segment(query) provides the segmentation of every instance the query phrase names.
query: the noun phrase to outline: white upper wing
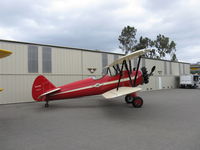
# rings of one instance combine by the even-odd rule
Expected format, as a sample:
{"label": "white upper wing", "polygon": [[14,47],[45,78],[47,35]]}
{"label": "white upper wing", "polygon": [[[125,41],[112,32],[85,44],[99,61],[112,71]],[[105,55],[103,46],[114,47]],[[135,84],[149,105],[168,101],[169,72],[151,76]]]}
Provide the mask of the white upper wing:
{"label": "white upper wing", "polygon": [[114,61],[114,62],[107,66],[105,67],[111,67],[117,64],[122,64],[125,59],[127,61],[139,56],[151,51],[152,50],[146,49],[142,49],[137,51],[136,51],[125,56],[121,57],[121,58]]}

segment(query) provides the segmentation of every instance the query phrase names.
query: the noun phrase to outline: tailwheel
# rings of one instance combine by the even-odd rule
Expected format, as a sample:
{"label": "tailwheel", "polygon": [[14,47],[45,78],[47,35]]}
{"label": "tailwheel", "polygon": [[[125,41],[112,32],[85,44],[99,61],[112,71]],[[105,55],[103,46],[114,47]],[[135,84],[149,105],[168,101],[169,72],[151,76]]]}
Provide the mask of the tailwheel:
{"label": "tailwheel", "polygon": [[49,105],[48,101],[46,101],[45,106],[46,108],[50,106]]}
{"label": "tailwheel", "polygon": [[143,99],[140,97],[134,97],[134,100],[132,102],[133,107],[137,108],[141,108],[143,104]]}
{"label": "tailwheel", "polygon": [[127,104],[131,104],[134,98],[135,97],[133,97],[130,95],[126,95],[125,100],[125,101]]}

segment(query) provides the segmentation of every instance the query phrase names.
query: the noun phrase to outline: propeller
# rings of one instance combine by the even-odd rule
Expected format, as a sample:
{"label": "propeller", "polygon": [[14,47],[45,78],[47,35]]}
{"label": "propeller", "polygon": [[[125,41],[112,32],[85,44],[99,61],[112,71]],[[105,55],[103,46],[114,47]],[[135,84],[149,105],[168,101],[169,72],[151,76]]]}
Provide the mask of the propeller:
{"label": "propeller", "polygon": [[148,72],[146,67],[142,67],[141,70],[143,74],[144,83],[147,84],[149,81],[149,77],[153,75],[153,71],[154,72],[156,67],[154,66],[153,66],[150,73],[148,75]]}
{"label": "propeller", "polygon": [[157,66],[153,66],[149,75],[150,76],[152,76],[154,71],[155,71],[156,67]]}

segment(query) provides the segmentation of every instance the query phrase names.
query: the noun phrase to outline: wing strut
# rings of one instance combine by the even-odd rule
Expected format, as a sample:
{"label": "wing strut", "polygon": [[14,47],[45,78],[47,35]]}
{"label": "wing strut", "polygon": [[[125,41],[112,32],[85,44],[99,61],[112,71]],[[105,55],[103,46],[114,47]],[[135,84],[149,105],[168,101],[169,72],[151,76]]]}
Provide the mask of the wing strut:
{"label": "wing strut", "polygon": [[[131,72],[128,67],[126,60],[124,60],[122,64],[120,71],[119,69],[120,73],[120,76],[118,81],[117,90],[119,89],[120,82],[122,75],[124,65],[128,73],[130,84],[133,88],[134,87],[131,77]],[[129,61],[129,63],[130,63],[130,62]]]}
{"label": "wing strut", "polygon": [[120,83],[120,82],[122,75],[124,64],[125,62],[126,64],[126,60],[124,60],[121,67],[120,72],[120,76],[118,81],[117,90],[118,91]]}
{"label": "wing strut", "polygon": [[131,60],[129,60],[129,64],[130,72],[132,72],[132,69]]}
{"label": "wing strut", "polygon": [[[128,68],[127,62],[125,62],[125,67],[128,73],[130,83],[132,87],[134,86],[132,81],[131,77],[130,73],[131,75],[131,72]],[[129,62],[130,64],[130,61]]]}
{"label": "wing strut", "polygon": [[120,70],[119,64],[116,65],[118,70],[119,72]]}
{"label": "wing strut", "polygon": [[107,68],[106,74],[110,73],[110,75],[112,75],[111,72],[110,68]]}
{"label": "wing strut", "polygon": [[113,66],[113,67],[115,71],[115,75],[117,75],[119,70],[114,67],[116,66]]}
{"label": "wing strut", "polygon": [[136,73],[134,81],[134,88],[136,85],[136,81],[138,73],[140,63],[141,57],[142,56],[139,56],[139,60],[138,61]]}

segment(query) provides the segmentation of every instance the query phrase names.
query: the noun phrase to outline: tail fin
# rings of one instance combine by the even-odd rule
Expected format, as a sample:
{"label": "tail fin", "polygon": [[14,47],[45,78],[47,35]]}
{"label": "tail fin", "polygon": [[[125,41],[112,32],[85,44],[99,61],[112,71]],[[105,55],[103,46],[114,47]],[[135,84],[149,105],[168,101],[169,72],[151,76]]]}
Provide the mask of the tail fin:
{"label": "tail fin", "polygon": [[41,96],[44,96],[52,92],[48,92],[52,90],[55,91],[56,88],[48,79],[41,75],[39,75],[35,80],[32,86],[32,96],[35,101],[42,101],[46,100],[43,98],[42,100]]}

